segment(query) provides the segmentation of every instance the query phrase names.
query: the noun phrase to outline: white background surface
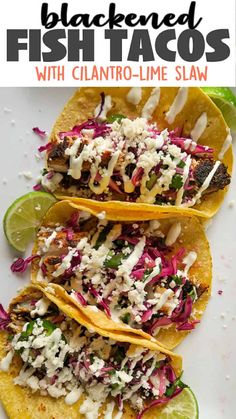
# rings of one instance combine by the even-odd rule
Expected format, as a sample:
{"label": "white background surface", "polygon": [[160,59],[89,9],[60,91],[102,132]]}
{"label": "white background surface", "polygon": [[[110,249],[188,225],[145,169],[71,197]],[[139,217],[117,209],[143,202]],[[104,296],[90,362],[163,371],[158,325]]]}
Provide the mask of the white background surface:
{"label": "white background surface", "polygon": [[[184,381],[189,384],[195,393],[199,402],[200,412],[200,419],[234,419],[236,410],[236,253],[236,207],[229,208],[229,202],[235,199],[236,180],[234,176],[230,189],[223,206],[213,221],[207,232],[210,241],[213,258],[214,275],[212,297],[201,323],[193,333],[179,346],[177,351],[183,355]],[[37,147],[45,143],[32,132],[32,127],[37,126],[49,132],[54,121],[64,104],[73,91],[73,88],[0,88],[0,122],[1,134],[0,165],[0,215],[2,220],[5,211],[14,199],[25,193],[30,191],[44,161],[37,162],[34,156],[37,151]],[[16,254],[10,250],[1,231],[0,236],[0,263],[1,269],[0,300],[6,307],[11,297],[15,295],[17,288],[22,287],[29,275],[24,279],[11,273],[10,268],[13,258]],[[34,179],[28,180],[18,174],[23,171],[28,171],[32,172]],[[6,418],[0,406],[0,419]],[[219,289],[223,290],[223,295],[217,295]]]}

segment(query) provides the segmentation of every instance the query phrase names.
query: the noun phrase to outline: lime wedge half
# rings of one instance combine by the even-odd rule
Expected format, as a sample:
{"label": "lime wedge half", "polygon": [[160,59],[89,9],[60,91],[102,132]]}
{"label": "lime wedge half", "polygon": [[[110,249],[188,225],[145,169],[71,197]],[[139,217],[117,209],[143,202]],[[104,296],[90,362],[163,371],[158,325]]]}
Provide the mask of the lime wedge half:
{"label": "lime wedge half", "polygon": [[158,419],[198,419],[199,415],[198,403],[193,393],[189,388],[185,388],[180,394],[171,400],[165,407],[161,408],[160,414],[158,415]]}
{"label": "lime wedge half", "polygon": [[224,87],[203,87],[202,89],[213,101],[216,105],[221,111],[228,126],[234,131],[236,131],[236,97],[230,88]]}
{"label": "lime wedge half", "polygon": [[46,212],[56,201],[55,197],[49,193],[41,192],[31,192],[19,198],[9,207],[4,216],[3,225],[5,235],[9,243],[17,250],[21,252],[25,251],[28,244],[32,241],[35,236],[36,230]]}

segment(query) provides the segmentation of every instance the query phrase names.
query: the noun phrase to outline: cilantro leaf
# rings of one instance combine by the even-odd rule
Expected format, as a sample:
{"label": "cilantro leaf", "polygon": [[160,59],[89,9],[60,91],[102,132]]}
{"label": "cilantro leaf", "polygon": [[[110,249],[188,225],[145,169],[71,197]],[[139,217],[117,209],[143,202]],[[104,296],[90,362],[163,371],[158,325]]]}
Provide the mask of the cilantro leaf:
{"label": "cilantro leaf", "polygon": [[170,189],[171,188],[178,190],[183,186],[183,179],[181,175],[177,174],[175,174],[172,179],[172,181],[170,185]]}

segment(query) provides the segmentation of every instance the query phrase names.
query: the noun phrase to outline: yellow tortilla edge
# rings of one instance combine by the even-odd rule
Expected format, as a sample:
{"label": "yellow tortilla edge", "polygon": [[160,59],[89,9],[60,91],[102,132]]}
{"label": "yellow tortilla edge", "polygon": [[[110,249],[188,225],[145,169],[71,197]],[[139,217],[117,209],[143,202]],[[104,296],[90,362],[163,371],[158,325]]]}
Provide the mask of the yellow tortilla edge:
{"label": "yellow tortilla edge", "polygon": [[[9,419],[66,419],[64,418],[77,419],[84,418],[84,415],[79,413],[79,409],[84,399],[83,395],[78,402],[70,406],[66,404],[63,397],[56,399],[49,396],[43,396],[38,393],[33,393],[30,389],[21,387],[14,384],[13,379],[18,375],[21,368],[21,364],[18,357],[14,357],[9,372],[0,371],[0,399],[4,407]],[[53,292],[46,291],[44,286],[34,285],[32,284],[27,287],[14,299],[10,305],[15,304],[25,293],[28,294],[32,291],[38,290],[54,303],[67,315],[86,327],[86,321],[83,316],[80,316],[78,309],[71,303],[65,295],[65,299],[61,299]],[[147,341],[144,339],[137,339],[137,337],[127,336],[123,337],[115,333],[109,333],[102,331],[97,328],[97,333],[102,332],[102,336],[109,337],[112,339],[134,343],[134,351],[136,346],[143,346],[155,351],[155,349],[170,356],[172,365],[177,375],[181,374],[182,368],[182,358],[179,356],[157,345],[156,343]],[[6,355],[7,340],[8,332],[0,332],[0,359]],[[134,411],[125,403],[123,415],[124,419],[130,419],[135,418]],[[163,408],[153,409],[145,415],[145,419],[151,419],[154,413],[157,419]],[[109,400],[101,409],[100,413],[104,413],[105,408]]]}

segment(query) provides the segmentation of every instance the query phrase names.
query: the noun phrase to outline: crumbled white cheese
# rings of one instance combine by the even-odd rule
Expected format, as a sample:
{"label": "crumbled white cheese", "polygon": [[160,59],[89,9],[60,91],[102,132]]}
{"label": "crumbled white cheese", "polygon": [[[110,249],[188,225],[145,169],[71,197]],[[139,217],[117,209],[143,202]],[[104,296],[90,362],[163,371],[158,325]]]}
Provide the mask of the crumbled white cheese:
{"label": "crumbled white cheese", "polygon": [[33,177],[32,173],[29,171],[23,171],[22,174],[27,180],[31,180]]}
{"label": "crumbled white cheese", "polygon": [[98,217],[101,221],[102,220],[106,218],[106,213],[107,212],[103,211],[97,214],[97,219]]}
{"label": "crumbled white cheese", "polygon": [[7,355],[0,361],[0,370],[6,372],[8,371],[13,358],[14,353],[13,351],[9,351]]}
{"label": "crumbled white cheese", "polygon": [[42,186],[48,190],[52,192],[53,192],[58,188],[59,184],[63,178],[63,175],[59,173],[55,173],[50,179],[47,178],[47,174],[43,176],[42,177]]}

